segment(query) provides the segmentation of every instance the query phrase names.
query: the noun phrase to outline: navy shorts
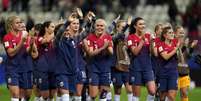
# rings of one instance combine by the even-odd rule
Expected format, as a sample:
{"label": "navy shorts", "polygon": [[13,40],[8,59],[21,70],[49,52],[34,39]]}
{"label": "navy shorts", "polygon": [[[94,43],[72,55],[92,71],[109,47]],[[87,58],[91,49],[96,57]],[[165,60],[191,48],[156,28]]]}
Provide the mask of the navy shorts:
{"label": "navy shorts", "polygon": [[89,72],[88,76],[89,74],[89,81],[88,79],[89,84],[96,86],[109,86],[111,82],[111,73],[105,72],[107,73],[99,73],[93,72]]}
{"label": "navy shorts", "polygon": [[79,71],[78,73],[77,71],[76,79],[76,83],[82,84],[86,83],[87,75],[86,77],[86,72],[84,71]]}
{"label": "navy shorts", "polygon": [[123,72],[115,70],[113,71],[112,72],[112,79],[113,85],[119,86],[123,86],[122,85],[129,82],[129,73],[127,72]]}
{"label": "navy shorts", "polygon": [[159,90],[163,92],[167,92],[169,90],[177,90],[177,78],[159,78],[159,83],[158,87],[159,85]]}
{"label": "navy shorts", "polygon": [[75,81],[76,78],[76,74],[74,77],[73,75],[59,74],[60,75],[56,75],[56,80],[57,88],[69,90],[69,91],[74,92],[76,91],[76,85],[75,87],[76,83],[76,79]]}
{"label": "navy shorts", "polygon": [[143,85],[149,82],[150,81],[154,81],[154,75],[153,70],[149,71],[136,71],[132,72],[132,70],[129,75],[129,83],[132,85]]}
{"label": "navy shorts", "polygon": [[32,89],[33,83],[33,76],[31,70],[30,72],[26,72],[18,73],[17,72],[9,73],[6,74],[6,79],[7,85],[19,86],[20,88],[25,89]]}
{"label": "navy shorts", "polygon": [[42,91],[48,90],[51,89],[56,89],[56,79],[54,75],[54,73],[46,72],[42,72],[38,71],[37,74],[38,77],[37,82],[37,87]]}

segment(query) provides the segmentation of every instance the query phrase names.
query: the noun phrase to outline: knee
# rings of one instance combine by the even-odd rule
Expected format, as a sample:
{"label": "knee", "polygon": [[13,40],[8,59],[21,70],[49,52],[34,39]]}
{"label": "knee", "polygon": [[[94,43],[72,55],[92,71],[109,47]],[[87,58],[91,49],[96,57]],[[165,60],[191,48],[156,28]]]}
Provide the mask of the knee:
{"label": "knee", "polygon": [[179,94],[182,94],[180,96],[183,98],[187,98],[187,92],[183,91]]}

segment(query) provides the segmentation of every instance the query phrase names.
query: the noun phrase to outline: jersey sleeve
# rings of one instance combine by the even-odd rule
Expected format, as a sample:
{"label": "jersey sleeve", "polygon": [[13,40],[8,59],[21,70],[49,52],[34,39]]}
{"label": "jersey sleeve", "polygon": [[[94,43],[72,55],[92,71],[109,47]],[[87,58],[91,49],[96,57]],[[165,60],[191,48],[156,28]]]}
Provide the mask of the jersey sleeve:
{"label": "jersey sleeve", "polygon": [[87,40],[87,44],[89,47],[93,47],[93,36],[91,34],[85,39]]}
{"label": "jersey sleeve", "polygon": [[130,34],[127,39],[127,44],[129,49],[130,48],[133,46],[136,47],[136,43],[134,41],[134,36],[133,38]]}
{"label": "jersey sleeve", "polygon": [[13,46],[12,39],[7,36],[6,35],[3,39],[3,41],[5,49],[12,48],[13,48]]}
{"label": "jersey sleeve", "polygon": [[161,44],[157,46],[158,52],[160,53],[165,52],[165,45],[161,43]]}

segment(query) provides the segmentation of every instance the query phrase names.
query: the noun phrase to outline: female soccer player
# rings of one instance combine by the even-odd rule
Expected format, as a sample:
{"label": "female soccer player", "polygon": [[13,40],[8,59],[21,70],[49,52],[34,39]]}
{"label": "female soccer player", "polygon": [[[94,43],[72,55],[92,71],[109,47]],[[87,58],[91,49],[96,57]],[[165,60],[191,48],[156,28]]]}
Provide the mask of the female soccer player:
{"label": "female soccer player", "polygon": [[147,98],[148,101],[153,101],[156,89],[155,88],[154,75],[153,70],[151,65],[150,48],[150,34],[144,32],[145,28],[145,22],[142,18],[138,17],[131,22],[130,29],[130,33],[127,39],[128,44],[128,48],[129,48],[132,54],[131,58],[130,73],[130,83],[132,84],[133,92],[133,101],[139,101],[140,91],[140,87],[145,83],[149,94]]}
{"label": "female soccer player", "polygon": [[193,49],[197,43],[198,42],[197,40],[193,40],[192,44],[191,42],[190,44],[189,40],[186,35],[183,28],[184,27],[178,26],[175,29],[175,31],[176,39],[180,41],[181,42],[181,46],[179,47],[180,51],[178,53],[178,61],[179,59],[178,66],[178,70],[185,71],[187,72],[179,72],[178,84],[178,88],[180,91],[180,93],[181,101],[188,101],[188,97],[187,92],[188,94],[188,87],[190,86],[190,82],[189,71],[190,73],[189,67],[187,63],[187,61],[190,57],[193,51]]}
{"label": "female soccer player", "polygon": [[106,32],[106,24],[105,20],[101,19],[97,19],[95,23],[95,32],[94,34],[90,34],[87,38],[88,43],[89,47],[88,53],[91,58],[90,62],[88,63],[89,81],[89,94],[91,98],[91,100],[95,100],[95,98],[97,97],[99,90],[99,86],[100,88],[100,101],[106,101],[106,96],[109,91],[110,91],[111,75],[111,63],[110,58],[113,53],[112,41],[112,37],[108,34]]}
{"label": "female soccer player", "polygon": [[[22,28],[21,19],[17,16],[9,16],[6,22],[6,27],[7,33],[4,37],[3,39],[4,45],[5,48],[8,56],[8,59],[5,61],[7,84],[11,94],[11,101],[19,101],[20,95],[20,89],[31,89],[32,87],[32,77],[31,79],[32,71],[32,57],[35,58],[37,57],[37,53],[35,50],[36,48],[33,40],[29,40],[28,37],[28,33],[26,32],[22,33]],[[22,98],[21,99],[27,100],[30,98]]]}
{"label": "female soccer player", "polygon": [[159,82],[160,100],[163,101],[164,101],[167,95],[168,100],[173,101],[175,101],[176,94],[177,88],[177,80],[178,76],[177,65],[177,57],[176,53],[180,45],[180,42],[178,41],[173,41],[174,37],[173,31],[171,27],[165,27],[162,32],[161,35],[161,43],[159,47],[158,48],[158,52],[160,60],[159,78]]}
{"label": "female soccer player", "polygon": [[39,54],[38,58],[35,60],[36,64],[36,66],[35,68],[37,72],[38,76],[38,81],[37,85],[39,89],[43,100],[53,99],[54,97],[56,87],[54,74],[53,70],[55,67],[55,53],[53,45],[54,33],[55,25],[51,21],[47,21],[45,22],[44,22],[41,30],[38,36],[37,41],[37,46]]}
{"label": "female soccer player", "polygon": [[[81,41],[86,37],[88,32],[88,28],[85,29],[87,30],[80,32],[82,33],[78,33],[79,27],[79,20],[77,17],[73,17],[73,13],[72,15],[70,15],[68,20],[58,31],[56,35],[56,39],[55,42],[57,54],[56,53],[57,64],[58,68],[55,70],[55,74],[57,83],[58,92],[61,96],[60,100],[61,99],[63,101],[69,101],[69,93],[71,92],[75,92],[76,91],[72,91],[76,89],[75,87],[76,83],[75,82],[77,78],[76,78],[78,66],[80,66],[82,65],[77,62],[79,62],[78,58],[80,54],[78,50],[79,47],[78,46]],[[80,97],[76,97],[75,99],[76,101],[80,101],[81,99]]]}
{"label": "female soccer player", "polygon": [[[115,66],[112,69],[112,80],[114,87],[115,96],[114,97],[114,101],[120,101],[120,99],[121,89],[123,84],[125,85],[128,97],[128,101],[132,101],[132,88],[130,84],[129,86],[129,72],[127,70],[123,71],[125,70],[121,70],[117,69],[120,67],[116,67],[115,69]],[[117,64],[117,52],[116,54],[117,49],[117,45],[121,43],[125,43],[124,45],[125,45],[124,47],[126,47],[126,44],[125,40],[126,38],[124,33],[131,23],[132,19],[132,17],[129,17],[127,22],[122,20],[118,20],[116,26],[115,30],[113,31],[115,32],[113,36],[114,37],[118,35],[116,34],[122,34],[124,35],[120,35],[123,37],[113,38],[114,46],[114,61],[115,61],[114,65],[119,66],[115,64]],[[129,57],[127,53],[128,59]],[[129,58],[128,61],[130,62]],[[126,52],[128,51],[126,50],[125,50]],[[126,65],[129,66],[129,65],[130,64]],[[123,54],[122,52],[121,54]]]}

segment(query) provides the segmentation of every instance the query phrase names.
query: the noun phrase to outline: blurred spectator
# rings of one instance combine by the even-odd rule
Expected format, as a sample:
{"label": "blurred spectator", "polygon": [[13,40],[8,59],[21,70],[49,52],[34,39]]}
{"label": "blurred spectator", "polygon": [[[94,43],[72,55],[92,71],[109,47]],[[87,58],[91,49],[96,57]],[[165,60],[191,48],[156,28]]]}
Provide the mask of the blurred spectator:
{"label": "blurred spectator", "polygon": [[0,20],[0,42],[1,42],[3,37],[6,33],[5,24],[5,19],[2,17]]}
{"label": "blurred spectator", "polygon": [[7,11],[9,6],[9,0],[2,0],[2,7],[3,11]]}
{"label": "blurred spectator", "polygon": [[171,24],[174,25],[176,24],[176,17],[178,13],[178,10],[176,5],[175,0],[168,0],[168,2],[167,2],[169,7],[168,12],[168,16],[169,14]]}
{"label": "blurred spectator", "polygon": [[27,20],[26,27],[27,31],[31,30],[34,25],[34,19],[29,15],[27,16]]}
{"label": "blurred spectator", "polygon": [[29,12],[29,1],[31,0],[21,0],[21,5],[22,11]]}
{"label": "blurred spectator", "polygon": [[187,28],[188,26],[189,36],[193,39],[197,39],[198,37],[198,25],[201,24],[201,9],[200,11],[201,7],[201,1],[199,0],[195,0],[195,1],[191,3],[187,9],[186,13],[184,17],[184,24]]}
{"label": "blurred spectator", "polygon": [[20,4],[19,0],[11,0],[11,11],[15,12],[20,13],[21,7],[20,9]]}
{"label": "blurred spectator", "polygon": [[54,1],[56,0],[41,0],[41,5],[44,12],[48,11],[52,11],[53,5],[58,4]]}

